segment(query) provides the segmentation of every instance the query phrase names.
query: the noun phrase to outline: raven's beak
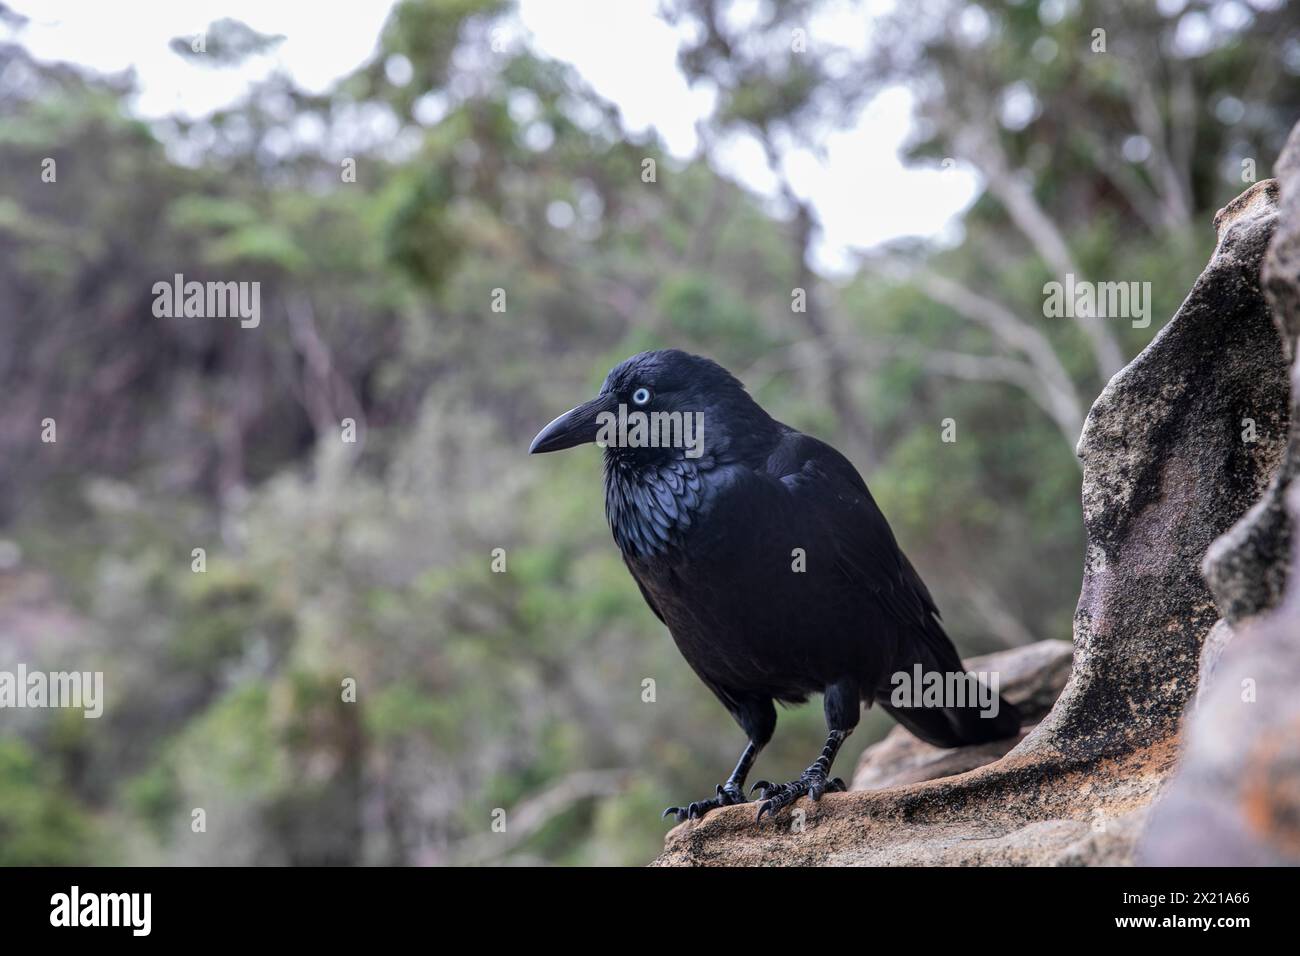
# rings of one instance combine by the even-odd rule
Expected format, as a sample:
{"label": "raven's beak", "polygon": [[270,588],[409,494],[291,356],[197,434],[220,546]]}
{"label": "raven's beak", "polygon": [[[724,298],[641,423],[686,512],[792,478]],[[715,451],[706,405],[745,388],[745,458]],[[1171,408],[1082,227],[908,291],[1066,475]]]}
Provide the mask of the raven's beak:
{"label": "raven's beak", "polygon": [[582,404],[559,416],[542,429],[533,440],[529,449],[530,454],[542,453],[560,450],[595,441],[600,429],[600,416],[605,412],[611,412],[616,406],[616,397],[609,393]]}

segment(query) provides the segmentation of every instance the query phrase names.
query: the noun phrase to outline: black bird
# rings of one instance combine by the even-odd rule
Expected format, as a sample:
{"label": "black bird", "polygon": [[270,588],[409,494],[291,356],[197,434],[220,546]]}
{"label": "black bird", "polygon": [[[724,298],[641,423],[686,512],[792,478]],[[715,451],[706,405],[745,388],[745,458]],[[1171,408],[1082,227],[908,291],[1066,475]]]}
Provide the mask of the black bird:
{"label": "black bird", "polygon": [[[770,418],[728,371],[711,360],[674,349],[635,354],[611,370],[597,397],[556,418],[534,438],[530,453],[550,452],[600,440],[604,446],[605,506],[613,536],[648,605],[668,628],[683,657],[749,736],[736,767],[713,797],[664,811],[682,821],[745,800],[744,783],[756,756],[772,737],[776,722],[775,702],[800,703],[821,692],[829,732],[823,752],[797,781],[777,785],[760,780],[759,821],[805,795],[814,799],[846,787],[829,773],[836,753],[858,722],[862,702],[879,704],[922,740],[945,748],[1011,737],[1019,731],[1020,715],[1008,701],[971,701],[891,701],[896,673],[965,673],[928,590],[903,552],[859,473],[837,449]],[[632,447],[600,428],[622,407],[627,421],[631,412],[701,414],[703,441],[687,447],[688,432],[679,431],[677,444]]]}

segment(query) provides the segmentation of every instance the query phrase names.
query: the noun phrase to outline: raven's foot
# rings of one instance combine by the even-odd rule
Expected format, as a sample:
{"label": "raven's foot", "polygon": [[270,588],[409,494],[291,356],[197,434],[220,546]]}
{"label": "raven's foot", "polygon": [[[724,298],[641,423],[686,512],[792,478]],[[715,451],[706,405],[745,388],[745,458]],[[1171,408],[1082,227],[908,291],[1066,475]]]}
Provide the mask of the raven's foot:
{"label": "raven's foot", "polygon": [[773,784],[767,781],[757,781],[750,790],[761,790],[759,798],[762,802],[759,807],[756,822],[761,822],[765,815],[774,815],[800,797],[805,795],[814,801],[818,801],[825,792],[844,792],[847,788],[842,778],[827,779],[826,774],[819,766],[815,765],[804,772],[798,780],[783,784]]}
{"label": "raven's foot", "polygon": [[662,819],[674,814],[678,823],[702,817],[711,810],[725,806],[749,802],[738,784],[729,781],[725,784],[718,785],[714,797],[704,800],[693,802],[684,807],[668,807],[662,815]]}

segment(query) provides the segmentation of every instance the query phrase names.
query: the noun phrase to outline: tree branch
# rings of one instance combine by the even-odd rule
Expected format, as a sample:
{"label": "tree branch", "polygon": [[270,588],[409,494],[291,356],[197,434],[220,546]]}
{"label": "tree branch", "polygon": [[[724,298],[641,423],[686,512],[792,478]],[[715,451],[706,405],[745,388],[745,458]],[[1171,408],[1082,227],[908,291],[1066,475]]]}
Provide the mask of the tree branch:
{"label": "tree branch", "polygon": [[1084,415],[1081,401],[1074,383],[1045,335],[1001,303],[984,296],[955,281],[929,272],[912,277],[921,291],[934,301],[983,326],[1005,345],[1023,355],[1033,372],[1038,388],[1029,390],[1053,420],[1072,447],[1076,444],[1082,428]]}
{"label": "tree branch", "polygon": [[[1012,171],[1007,157],[998,140],[996,131],[990,132],[968,125],[958,130],[955,140],[957,146],[984,174],[988,188],[1005,208],[1012,220],[1052,271],[1063,278],[1068,274],[1083,278],[1062,234],[1037,200],[1024,178]],[[1113,333],[1102,318],[1095,316],[1079,317],[1079,322],[1089,340],[1099,375],[1107,381],[1124,365],[1124,355]]]}

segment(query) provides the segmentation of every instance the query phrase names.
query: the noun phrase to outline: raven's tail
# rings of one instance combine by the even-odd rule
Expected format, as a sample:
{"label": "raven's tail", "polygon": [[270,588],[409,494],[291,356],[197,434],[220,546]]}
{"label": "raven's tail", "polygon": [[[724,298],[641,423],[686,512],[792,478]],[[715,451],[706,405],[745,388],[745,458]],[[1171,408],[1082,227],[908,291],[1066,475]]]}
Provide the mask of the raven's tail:
{"label": "raven's tail", "polygon": [[[878,692],[875,699],[883,709],[919,738],[933,745],[946,748],[983,743],[1015,736],[1020,730],[1021,716],[1017,708],[1000,695],[994,699],[985,681],[966,674],[956,650],[935,619],[932,626],[910,641],[893,675],[891,686]],[[921,677],[921,687],[916,686],[918,673]],[[898,675],[905,675],[906,681],[898,681]]]}

